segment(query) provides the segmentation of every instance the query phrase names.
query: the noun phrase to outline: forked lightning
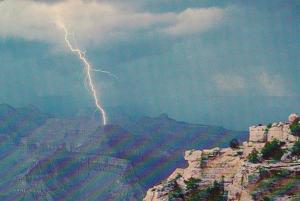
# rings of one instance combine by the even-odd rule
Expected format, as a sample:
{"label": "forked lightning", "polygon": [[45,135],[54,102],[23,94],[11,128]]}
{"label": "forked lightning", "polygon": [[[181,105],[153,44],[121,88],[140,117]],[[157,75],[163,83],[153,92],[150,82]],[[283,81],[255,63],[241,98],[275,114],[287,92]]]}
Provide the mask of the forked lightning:
{"label": "forked lightning", "polygon": [[[90,89],[93,96],[94,101],[97,108],[100,112],[102,116],[102,124],[105,125],[107,124],[107,118],[106,113],[98,96],[94,82],[92,78],[91,72],[95,70],[91,67],[91,65],[85,56],[84,52],[78,48],[74,48],[69,39],[69,34],[68,30],[65,25],[61,22],[57,22],[58,26],[62,28],[64,31],[65,32],[64,39],[68,47],[72,52],[77,54],[80,60],[84,63],[85,67],[85,70],[87,75],[88,85]],[[115,75],[114,75],[109,72],[100,70],[96,70],[98,71],[109,74],[115,77]]]}

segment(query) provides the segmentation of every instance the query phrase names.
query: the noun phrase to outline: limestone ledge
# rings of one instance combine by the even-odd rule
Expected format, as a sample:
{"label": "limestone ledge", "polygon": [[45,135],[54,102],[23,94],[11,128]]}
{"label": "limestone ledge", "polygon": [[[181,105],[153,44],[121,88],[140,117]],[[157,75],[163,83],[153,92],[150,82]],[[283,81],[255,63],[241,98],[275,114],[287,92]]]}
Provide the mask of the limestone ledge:
{"label": "limestone ledge", "polygon": [[252,185],[253,181],[250,181],[249,178],[259,178],[259,169],[263,168],[270,171],[275,170],[280,170],[284,169],[292,172],[296,172],[300,173],[300,162],[287,163],[281,162],[272,164],[264,163],[254,164],[247,162],[245,154],[238,154],[242,151],[246,151],[248,147],[252,149],[257,146],[245,142],[241,149],[237,150],[233,150],[230,148],[216,148],[208,150],[190,150],[185,152],[185,161],[186,159],[189,165],[185,168],[178,168],[165,180],[159,184],[149,189],[143,200],[146,201],[168,201],[168,196],[174,185],[175,180],[184,192],[186,191],[186,186],[184,181],[186,181],[192,177],[200,179],[199,188],[205,188],[212,184],[216,180],[221,180],[223,177],[225,190],[228,192],[228,201],[252,201],[251,193],[248,188]]}
{"label": "limestone ledge", "polygon": [[164,181],[148,190],[146,195],[143,201],[167,201],[169,193],[172,189],[173,182],[175,181],[179,184],[182,189],[186,190],[186,186],[184,182],[188,180],[192,177],[193,178],[201,179],[200,186],[207,187],[215,180],[220,180],[223,176],[227,186],[228,186],[241,164],[240,160],[242,156],[238,156],[237,150],[233,150],[228,148],[221,149],[217,147],[212,149],[198,150],[190,150],[185,152],[184,157],[188,164],[187,168],[178,168]]}
{"label": "limestone ledge", "polygon": [[244,142],[240,149],[223,148],[221,149],[217,147],[212,149],[196,150],[189,150],[184,153],[184,157],[188,164],[187,168],[178,168],[164,181],[148,190],[143,200],[146,201],[167,201],[169,193],[173,190],[174,184],[178,184],[183,191],[186,192],[186,185],[184,181],[186,181],[192,178],[200,179],[199,188],[205,188],[212,184],[216,180],[223,180],[225,189],[228,193],[228,201],[252,201],[253,199],[249,191],[249,187],[252,181],[248,181],[251,175],[251,178],[259,177],[259,169],[263,168],[267,170],[280,170],[284,169],[293,172],[300,173],[300,162],[280,162],[273,164],[264,163],[254,164],[247,162],[248,155],[255,149],[260,152],[266,143],[276,139],[285,143],[285,148],[290,148],[299,138],[291,134],[290,127],[291,123],[297,121],[300,119],[297,114],[291,114],[288,119],[288,122],[284,122],[274,123],[267,126],[263,125],[253,126],[249,127],[249,138],[248,142]]}

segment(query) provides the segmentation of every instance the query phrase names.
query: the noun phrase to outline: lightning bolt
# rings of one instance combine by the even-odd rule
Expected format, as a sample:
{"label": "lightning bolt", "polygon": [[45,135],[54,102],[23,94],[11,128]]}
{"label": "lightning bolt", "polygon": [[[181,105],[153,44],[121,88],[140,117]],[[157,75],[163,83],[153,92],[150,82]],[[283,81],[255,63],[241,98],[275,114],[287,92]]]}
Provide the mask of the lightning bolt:
{"label": "lightning bolt", "polygon": [[111,72],[99,69],[95,69],[93,68],[90,70],[97,72],[99,72],[107,74],[112,77],[116,79],[117,80],[119,80],[119,77],[111,73]]}
{"label": "lightning bolt", "polygon": [[[92,78],[91,72],[96,70],[92,68],[91,65],[86,57],[84,52],[78,48],[74,48],[69,39],[69,35],[70,35],[67,28],[66,27],[62,22],[58,21],[57,24],[58,26],[64,30],[65,36],[64,34],[64,39],[68,47],[72,52],[76,54],[83,63],[85,67],[86,68],[84,68],[86,72],[88,85],[93,97],[95,105],[96,105],[98,112],[99,110],[102,116],[102,124],[105,125],[107,124],[107,116],[105,111],[102,105],[96,90],[93,79]],[[112,76],[117,77],[111,73],[107,71],[97,70],[98,71],[109,74]]]}

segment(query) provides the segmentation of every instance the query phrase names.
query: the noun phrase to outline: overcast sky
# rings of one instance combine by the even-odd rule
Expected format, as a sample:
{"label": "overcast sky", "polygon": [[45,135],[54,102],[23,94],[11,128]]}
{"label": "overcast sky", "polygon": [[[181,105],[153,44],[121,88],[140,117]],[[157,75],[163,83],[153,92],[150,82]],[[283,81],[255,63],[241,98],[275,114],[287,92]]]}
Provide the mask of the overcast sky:
{"label": "overcast sky", "polygon": [[224,0],[113,0],[108,1],[94,0],[47,1],[5,0],[0,2],[0,102],[8,103],[14,106],[36,105],[45,111],[51,110],[55,113],[71,109],[76,110],[92,106],[93,102],[84,84],[83,66],[74,54],[70,53],[64,42],[64,34],[57,22],[63,23],[69,29],[73,43],[83,49],[94,67],[109,71],[118,76],[119,80],[98,72],[93,72],[104,107],[108,108],[115,107],[133,114],[144,114],[153,116],[167,112],[171,117],[184,121],[207,124],[215,124],[230,128],[245,129],[251,124],[285,120],[289,113],[300,111],[299,97],[300,91],[300,68],[299,63],[300,3],[296,0],[258,0],[246,1]]}

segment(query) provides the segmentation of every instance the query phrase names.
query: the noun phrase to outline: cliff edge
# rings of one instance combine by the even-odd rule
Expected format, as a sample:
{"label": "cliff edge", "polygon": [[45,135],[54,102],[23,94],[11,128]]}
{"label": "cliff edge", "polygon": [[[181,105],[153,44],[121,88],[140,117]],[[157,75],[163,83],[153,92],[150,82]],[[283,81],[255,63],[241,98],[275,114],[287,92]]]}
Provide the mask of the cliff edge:
{"label": "cliff edge", "polygon": [[288,122],[273,123],[265,126],[261,125],[253,126],[249,127],[249,140],[236,147],[226,148],[215,148],[207,150],[191,150],[185,151],[184,157],[188,164],[187,168],[178,168],[165,180],[147,191],[144,201],[165,201],[174,200],[178,201],[189,200],[222,200],[237,201],[266,200],[300,200],[300,144],[298,135],[299,117],[293,113],[289,118]]}

